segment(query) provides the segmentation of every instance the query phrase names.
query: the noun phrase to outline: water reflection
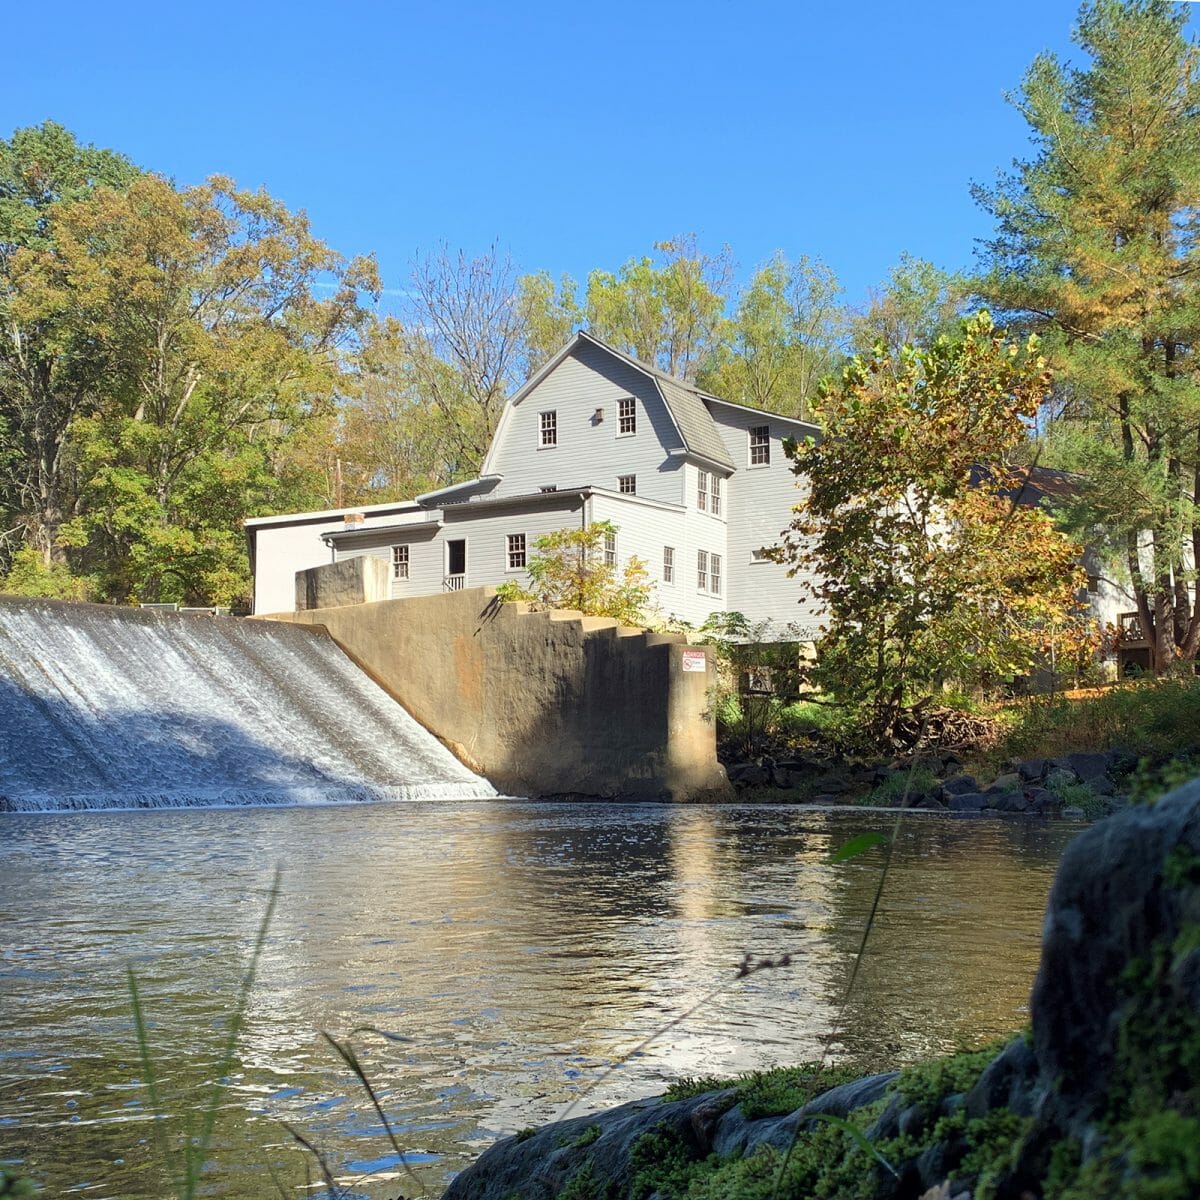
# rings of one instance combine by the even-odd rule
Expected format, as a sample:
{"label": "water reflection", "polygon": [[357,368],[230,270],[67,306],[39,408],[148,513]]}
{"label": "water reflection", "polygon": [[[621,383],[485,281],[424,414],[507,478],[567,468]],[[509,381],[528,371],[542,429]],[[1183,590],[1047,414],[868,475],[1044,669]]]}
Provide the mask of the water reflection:
{"label": "water reflection", "polygon": [[[123,974],[126,960],[138,971],[167,1095],[186,1111],[216,1072],[227,1011],[256,929],[275,862],[285,864],[285,883],[218,1131],[216,1196],[262,1195],[264,1161],[295,1183],[305,1171],[275,1119],[286,1120],[323,1147],[346,1176],[383,1162],[394,1178],[398,1169],[370,1104],[318,1035],[372,1025],[408,1040],[356,1039],[414,1166],[432,1192],[495,1136],[555,1115],[609,1066],[731,976],[742,954],[793,953],[797,966],[734,984],[643,1050],[585,1098],[590,1107],[654,1092],[675,1075],[734,1072],[814,1055],[830,1033],[878,875],[877,854],[831,867],[830,848],[873,821],[862,813],[824,815],[796,809],[462,803],[288,810],[160,811],[5,817],[0,869],[0,1157],[21,1160],[54,1191],[133,1197],[162,1195]],[[1045,895],[1067,828],[911,818],[905,821],[876,930],[837,1041],[847,1054],[910,1058],[1008,1031],[1023,1022]],[[375,1197],[394,1195],[400,1185],[383,1179],[362,1190]]]}

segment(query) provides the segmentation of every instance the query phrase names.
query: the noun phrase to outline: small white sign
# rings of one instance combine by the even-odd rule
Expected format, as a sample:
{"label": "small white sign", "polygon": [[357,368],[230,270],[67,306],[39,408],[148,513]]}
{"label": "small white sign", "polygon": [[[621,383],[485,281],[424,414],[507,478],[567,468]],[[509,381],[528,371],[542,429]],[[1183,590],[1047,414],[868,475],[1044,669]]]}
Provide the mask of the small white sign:
{"label": "small white sign", "polygon": [[706,672],[706,655],[703,650],[691,649],[683,649],[682,654],[682,671],[687,672]]}

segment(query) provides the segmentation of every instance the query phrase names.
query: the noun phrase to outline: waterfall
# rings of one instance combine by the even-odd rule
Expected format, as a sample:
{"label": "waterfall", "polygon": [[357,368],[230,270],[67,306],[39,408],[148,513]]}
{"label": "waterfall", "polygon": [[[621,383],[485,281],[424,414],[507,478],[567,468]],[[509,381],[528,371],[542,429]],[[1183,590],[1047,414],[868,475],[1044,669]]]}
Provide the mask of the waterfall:
{"label": "waterfall", "polygon": [[28,811],[485,798],[496,795],[491,786],[468,769],[348,658],[323,631],[288,624],[0,597],[0,810]]}

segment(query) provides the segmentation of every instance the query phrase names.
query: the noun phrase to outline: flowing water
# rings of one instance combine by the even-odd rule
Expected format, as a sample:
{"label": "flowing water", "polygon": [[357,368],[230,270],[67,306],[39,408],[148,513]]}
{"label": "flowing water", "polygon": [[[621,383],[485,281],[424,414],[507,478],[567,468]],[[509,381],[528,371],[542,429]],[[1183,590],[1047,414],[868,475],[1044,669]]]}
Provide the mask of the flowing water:
{"label": "flowing water", "polygon": [[[323,1152],[337,1177],[373,1199],[432,1194],[495,1137],[550,1118],[578,1099],[581,1111],[656,1092],[675,1076],[730,1073],[814,1057],[830,1035],[879,872],[879,851],[833,866],[829,850],[884,817],[777,807],[594,806],[463,800],[459,802],[0,815],[0,1159],[19,1162],[54,1195],[143,1198],[166,1195],[124,975],[129,963],[139,979],[166,1109],[168,1145],[176,1148],[210,1092],[232,1003],[277,862],[286,871],[235,1064],[226,1081],[204,1194],[223,1197],[277,1196],[268,1162],[290,1195],[311,1170],[280,1122],[287,1122]],[[833,1049],[837,1054],[897,1063],[1005,1034],[1024,1023],[1044,900],[1068,826],[905,816],[877,925]],[[359,1085],[319,1037],[322,1029],[343,1037],[366,1025],[395,1036],[353,1036],[406,1156],[401,1165]],[[732,982],[741,955],[787,952],[794,966]]]}
{"label": "flowing water", "polygon": [[290,804],[493,796],[492,787],[469,771],[320,632],[284,624],[0,598],[0,810],[41,811],[51,809]]}

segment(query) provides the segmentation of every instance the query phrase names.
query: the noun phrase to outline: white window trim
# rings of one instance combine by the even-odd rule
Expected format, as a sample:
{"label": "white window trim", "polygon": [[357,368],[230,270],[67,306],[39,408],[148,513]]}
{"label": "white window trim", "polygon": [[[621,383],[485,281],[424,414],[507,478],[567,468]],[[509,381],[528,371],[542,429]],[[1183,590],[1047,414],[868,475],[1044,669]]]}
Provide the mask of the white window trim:
{"label": "white window trim", "polygon": [[[768,469],[771,465],[771,444],[770,425],[747,426],[747,469]],[[753,463],[753,454],[755,447],[752,439],[753,431],[767,429],[766,449],[767,455],[767,462]]]}
{"label": "white window trim", "polygon": [[[390,556],[391,578],[392,582],[408,582],[411,578],[411,550],[408,544],[392,545]],[[397,553],[400,549],[405,551],[403,563],[397,562]],[[401,565],[404,569],[403,574],[398,573],[397,569]]]}
{"label": "white window trim", "polygon": [[662,562],[662,582],[670,586],[674,586],[676,581],[675,547],[671,546],[664,546]]}
{"label": "white window trim", "polygon": [[[558,444],[558,438],[557,409],[539,411],[538,416],[537,441],[537,449],[542,450],[557,448]],[[544,442],[545,431],[542,424],[542,416],[554,415],[554,442]]]}
{"label": "white window trim", "polygon": [[723,506],[723,500],[721,484],[721,477],[715,473],[710,473],[709,482],[709,514],[718,520],[725,520],[722,512]]}
{"label": "white window trim", "polygon": [[709,579],[708,566],[709,558],[707,550],[697,550],[696,573],[696,589],[698,594],[709,595]]}
{"label": "white window trim", "polygon": [[708,472],[698,469],[697,476],[696,507],[698,511],[707,513],[709,510]]}
{"label": "white window trim", "polygon": [[[723,556],[709,552],[708,558],[709,570],[708,574],[710,595],[720,596],[723,580]],[[711,568],[715,559],[717,566],[716,572]]]}
{"label": "white window trim", "polygon": [[[506,574],[521,574],[527,570],[528,558],[528,536],[523,533],[508,533],[504,535],[504,558],[505,566],[504,570]],[[525,562],[519,566],[511,566],[511,555],[509,539],[515,536],[519,536],[523,538],[522,551]]]}
{"label": "white window trim", "polygon": [[[617,400],[617,438],[631,438],[636,436],[637,430],[637,410],[636,397],[622,397]],[[628,401],[632,407],[632,414],[633,428],[625,431],[620,430],[622,418],[621,409],[623,401]]]}
{"label": "white window trim", "polygon": [[[636,474],[628,474],[626,475],[620,475],[616,478],[618,483],[617,490],[618,494],[625,495],[637,495],[637,478]],[[623,480],[630,480],[633,486],[627,490],[623,486]]]}
{"label": "white window trim", "polygon": [[602,549],[604,565],[614,567],[618,566],[617,545],[616,533],[605,533],[603,540],[603,545]]}

